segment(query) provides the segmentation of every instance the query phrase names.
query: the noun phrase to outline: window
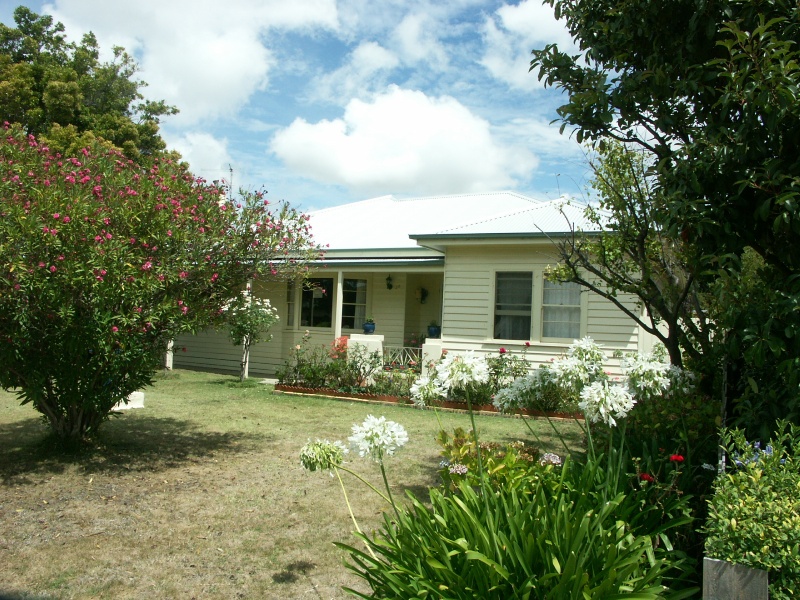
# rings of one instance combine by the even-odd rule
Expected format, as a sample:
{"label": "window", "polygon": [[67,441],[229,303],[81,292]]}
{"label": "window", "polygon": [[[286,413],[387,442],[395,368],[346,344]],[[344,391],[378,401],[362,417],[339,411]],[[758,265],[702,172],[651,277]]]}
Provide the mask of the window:
{"label": "window", "polygon": [[333,278],[312,278],[307,281],[302,290],[300,323],[301,327],[331,327],[333,310]]}
{"label": "window", "polygon": [[542,338],[553,338],[576,339],[580,338],[581,304],[581,289],[578,284],[570,282],[566,283],[550,282],[545,279],[543,283],[542,314]]}
{"label": "window", "polygon": [[533,292],[533,274],[529,272],[506,272],[496,274],[495,316],[494,323],[494,338],[501,339],[529,340],[531,336],[531,323]]}
{"label": "window", "polygon": [[360,328],[366,317],[367,280],[361,279],[350,279],[344,278],[343,283],[342,312],[341,329],[355,329]]}

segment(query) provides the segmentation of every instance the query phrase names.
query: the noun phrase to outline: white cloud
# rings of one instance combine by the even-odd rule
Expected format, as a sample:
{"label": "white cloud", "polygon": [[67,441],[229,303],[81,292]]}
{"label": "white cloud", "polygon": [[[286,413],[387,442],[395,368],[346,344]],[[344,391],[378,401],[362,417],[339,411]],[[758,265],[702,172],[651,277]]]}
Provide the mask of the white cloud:
{"label": "white cloud", "polygon": [[504,5],[485,21],[483,34],[486,50],[480,62],[496,78],[505,82],[511,87],[528,90],[541,86],[535,73],[529,73],[531,50],[541,48],[550,43],[557,43],[560,49],[570,52],[574,50],[574,45],[564,23],[555,19],[552,8],[538,0],[526,0],[517,5]]}
{"label": "white cloud", "polygon": [[254,92],[265,88],[275,60],[263,42],[264,35],[275,29],[337,28],[336,0],[307,0],[288,2],[281,0],[227,0],[224,4],[213,0],[137,0],[133,2],[109,2],[105,0],[57,0],[54,4],[45,5],[45,12],[62,21],[73,39],[89,29],[96,34],[103,50],[108,51],[112,45],[121,45],[136,56],[142,68],[141,77],[149,83],[147,97],[165,100],[179,107],[182,113],[176,120],[184,124],[193,123],[205,118],[232,115],[245,104]]}
{"label": "white cloud", "polygon": [[313,124],[299,118],[272,138],[271,149],[291,169],[304,176],[328,183],[339,184],[361,193],[451,193],[500,189],[513,187],[517,179],[528,176],[537,164],[536,158],[525,148],[500,145],[493,136],[488,122],[476,116],[452,97],[431,98],[421,92],[405,90],[393,86],[369,103],[354,99],[347,105],[343,118],[323,121]]}
{"label": "white cloud", "polygon": [[174,137],[167,136],[168,145],[181,153],[183,160],[189,163],[192,172],[196,175],[204,178],[209,181],[226,179],[230,178],[228,173],[232,160],[228,152],[228,139],[218,139],[208,133],[196,131],[192,131]]}
{"label": "white cloud", "polygon": [[367,41],[360,44],[350,55],[346,64],[340,68],[320,78],[316,83],[313,92],[313,97],[344,105],[350,98],[367,95],[383,83],[385,74],[399,64],[399,60],[395,54],[376,43],[371,41]]}
{"label": "white cloud", "polygon": [[394,31],[393,38],[405,63],[415,64],[420,63],[425,63],[440,71],[448,66],[447,53],[435,34],[437,27],[441,30],[440,25],[427,14],[408,14],[400,23]]}

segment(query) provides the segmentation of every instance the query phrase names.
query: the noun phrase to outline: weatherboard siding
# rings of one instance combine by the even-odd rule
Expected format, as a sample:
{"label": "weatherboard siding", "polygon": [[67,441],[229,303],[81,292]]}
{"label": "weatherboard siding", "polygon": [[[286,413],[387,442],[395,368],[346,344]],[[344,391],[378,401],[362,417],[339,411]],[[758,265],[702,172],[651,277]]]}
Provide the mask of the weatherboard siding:
{"label": "weatherboard siding", "polygon": [[[536,330],[540,325],[539,310],[533,309],[533,339],[529,348],[525,347],[524,341],[494,340],[493,335],[495,280],[497,271],[534,271],[534,296],[541,293],[543,274],[548,265],[555,265],[556,259],[552,251],[532,245],[527,247],[513,246],[468,246],[448,248],[444,281],[443,344],[446,349],[496,352],[501,346],[512,351],[525,352],[528,359],[537,364],[548,362],[566,351],[572,340],[554,341],[537,339]],[[586,291],[582,306],[582,334],[605,346],[609,355],[615,350],[636,351],[639,343],[639,330],[628,316],[611,302],[592,292]],[[636,312],[636,303],[632,297],[625,297],[624,302]],[[610,359],[608,367],[617,372],[618,361]]]}
{"label": "weatherboard siding", "polygon": [[195,335],[187,334],[178,336],[174,344],[175,350],[172,367],[177,368],[225,373],[239,373],[242,352],[240,347],[232,345],[227,332],[208,329]]}

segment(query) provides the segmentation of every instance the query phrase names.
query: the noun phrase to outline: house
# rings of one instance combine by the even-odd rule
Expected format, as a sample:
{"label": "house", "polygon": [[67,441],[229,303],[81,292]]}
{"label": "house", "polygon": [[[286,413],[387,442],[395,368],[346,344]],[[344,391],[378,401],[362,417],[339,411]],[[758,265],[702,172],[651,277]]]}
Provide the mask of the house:
{"label": "house", "polygon": [[[315,240],[327,249],[323,260],[313,265],[310,279],[302,285],[282,282],[254,282],[254,293],[270,299],[281,320],[272,330],[273,340],[251,348],[250,374],[270,375],[283,365],[290,349],[298,345],[307,331],[311,344],[329,345],[340,336],[359,336],[365,317],[375,318],[378,336],[385,350],[396,351],[414,334],[425,335],[430,322],[441,323],[441,340],[428,340],[425,352],[437,358],[442,348],[452,351],[498,352],[501,347],[511,351],[525,349],[528,360],[542,364],[563,353],[574,339],[589,335],[609,351],[648,351],[654,340],[609,301],[574,284],[560,284],[547,281],[545,271],[558,260],[554,242],[573,228],[586,230],[582,204],[563,200],[541,201],[512,192],[493,192],[401,199],[385,196],[311,212],[310,220]],[[174,367],[238,373],[241,351],[222,333],[212,331],[176,340],[188,351],[175,354]],[[614,360],[607,366],[614,372],[619,364]],[[634,297],[624,299],[635,307]]]}

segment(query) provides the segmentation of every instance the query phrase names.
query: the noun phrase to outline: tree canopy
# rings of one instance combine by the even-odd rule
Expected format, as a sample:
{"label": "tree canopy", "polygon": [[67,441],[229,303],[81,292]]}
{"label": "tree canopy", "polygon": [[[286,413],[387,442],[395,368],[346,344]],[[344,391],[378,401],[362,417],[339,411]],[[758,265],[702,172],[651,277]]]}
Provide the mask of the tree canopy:
{"label": "tree canopy", "polygon": [[99,61],[100,51],[96,37],[91,33],[84,35],[80,43],[68,42],[63,24],[54,22],[51,16],[37,14],[22,5],[14,11],[15,28],[0,24],[0,120],[22,125],[27,133],[32,134],[55,151],[72,155],[97,137],[122,150],[128,158],[140,161],[164,154],[166,146],[159,134],[159,124],[162,117],[177,113],[177,109],[159,101],[145,101],[140,91],[147,84],[135,78],[138,68],[134,59],[121,47],[113,47],[113,59],[107,63]]}
{"label": "tree canopy", "polygon": [[[598,0],[546,0],[565,21],[580,50],[576,56],[567,54],[554,45],[533,51],[531,67],[546,84],[564,89],[569,99],[558,110],[563,130],[602,148],[610,139],[635,146],[648,154],[653,187],[665,207],[657,217],[662,230],[691,250],[702,289],[716,295],[714,320],[727,334],[716,336],[715,343],[724,345],[723,364],[706,364],[707,374],[724,372],[742,411],[757,395],[767,399],[754,414],[769,405],[770,418],[786,416],[799,420],[800,321],[800,254],[791,250],[800,247],[800,8],[793,0],[676,0],[665,2]],[[734,285],[745,277],[759,285]]]}

